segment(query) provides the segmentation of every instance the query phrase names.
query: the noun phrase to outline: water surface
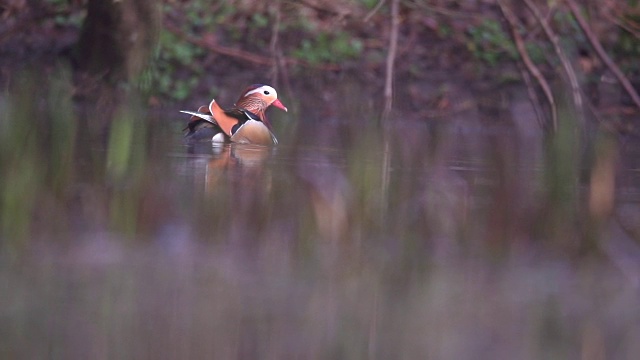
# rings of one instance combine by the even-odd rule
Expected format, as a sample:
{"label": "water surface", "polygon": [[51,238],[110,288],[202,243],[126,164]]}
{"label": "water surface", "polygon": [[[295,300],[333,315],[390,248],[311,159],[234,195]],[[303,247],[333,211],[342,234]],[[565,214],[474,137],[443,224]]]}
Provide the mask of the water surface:
{"label": "water surface", "polygon": [[599,132],[586,142],[563,132],[549,140],[533,125],[532,111],[522,111],[523,101],[513,101],[497,119],[475,109],[438,119],[410,120],[398,116],[389,123],[379,126],[342,112],[327,121],[290,115],[273,120],[281,145],[271,148],[242,145],[213,146],[206,142],[189,146],[182,143],[180,115],[149,116],[130,110],[117,111],[105,134],[84,129],[73,111],[65,113],[46,130],[24,131],[15,116],[2,118],[5,134],[26,137],[2,151],[3,217],[0,314],[0,353],[11,358],[482,358],[535,358],[595,356],[627,359],[640,352],[639,270],[637,145]]}

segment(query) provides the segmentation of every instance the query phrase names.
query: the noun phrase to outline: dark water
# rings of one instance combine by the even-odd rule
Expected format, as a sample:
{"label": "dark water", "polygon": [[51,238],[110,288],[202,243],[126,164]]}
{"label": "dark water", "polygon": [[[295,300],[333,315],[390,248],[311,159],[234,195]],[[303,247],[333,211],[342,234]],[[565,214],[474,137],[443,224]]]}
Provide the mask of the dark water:
{"label": "dark water", "polygon": [[635,142],[596,132],[585,141],[571,129],[545,139],[523,99],[511,101],[496,118],[474,109],[436,119],[407,120],[399,116],[383,127],[340,112],[328,120],[273,114],[281,146],[269,148],[238,145],[182,144],[180,115],[138,116],[134,110],[117,111],[106,135],[91,134],[71,109],[62,114],[43,130],[22,129],[19,97],[3,100],[2,205],[2,262],[0,266],[0,352],[3,358],[247,358],[359,358],[635,358],[640,351],[640,244],[639,183]]}

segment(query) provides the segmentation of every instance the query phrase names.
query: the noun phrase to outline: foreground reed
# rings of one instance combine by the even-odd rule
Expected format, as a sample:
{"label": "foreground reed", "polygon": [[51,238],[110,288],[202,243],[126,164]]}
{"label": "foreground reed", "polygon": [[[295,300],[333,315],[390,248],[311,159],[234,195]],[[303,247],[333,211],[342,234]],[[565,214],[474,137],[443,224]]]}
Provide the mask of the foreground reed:
{"label": "foreground reed", "polygon": [[[288,134],[279,147],[182,145],[178,122],[149,116],[134,100],[116,104],[104,128],[90,126],[85,114],[95,110],[73,108],[68,75],[62,70],[51,84],[37,86],[32,77],[2,96],[0,157],[1,227],[0,274],[6,295],[1,297],[0,352],[4,357],[121,358],[466,358],[629,357],[638,352],[638,268],[632,263],[638,248],[634,223],[637,208],[633,196],[618,198],[621,191],[634,195],[638,180],[621,165],[624,157],[614,136],[602,134],[586,140],[571,110],[559,108],[559,128],[553,136],[520,132],[517,120],[502,112],[504,126],[488,130],[478,126],[485,115],[476,109],[436,124],[398,122],[390,128],[368,126],[346,112],[337,124],[290,123],[278,133]],[[33,94],[46,101],[32,103]]]}

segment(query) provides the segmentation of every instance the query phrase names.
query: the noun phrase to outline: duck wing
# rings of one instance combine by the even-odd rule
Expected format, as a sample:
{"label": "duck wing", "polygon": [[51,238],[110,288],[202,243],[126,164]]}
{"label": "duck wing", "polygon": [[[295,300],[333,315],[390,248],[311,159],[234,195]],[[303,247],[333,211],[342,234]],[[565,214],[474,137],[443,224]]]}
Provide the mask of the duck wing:
{"label": "duck wing", "polygon": [[232,108],[224,111],[225,114],[234,118],[238,120],[241,124],[249,120],[251,120],[262,121],[260,117],[252,112],[242,108],[236,107]]}
{"label": "duck wing", "polygon": [[213,117],[208,111],[207,106],[201,106],[197,112],[187,111],[179,111],[191,115],[190,121],[182,131],[186,131],[185,138],[192,140],[202,140],[206,139],[211,140],[213,137],[222,132],[221,128]]}

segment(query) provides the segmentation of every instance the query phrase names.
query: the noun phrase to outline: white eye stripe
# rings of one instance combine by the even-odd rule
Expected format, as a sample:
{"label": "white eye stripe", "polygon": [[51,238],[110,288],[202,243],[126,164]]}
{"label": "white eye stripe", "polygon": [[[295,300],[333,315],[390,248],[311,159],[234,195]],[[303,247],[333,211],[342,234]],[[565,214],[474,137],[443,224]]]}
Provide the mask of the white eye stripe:
{"label": "white eye stripe", "polygon": [[275,89],[273,87],[266,85],[265,85],[258,88],[252,90],[246,93],[245,96],[248,96],[252,94],[258,93],[263,94],[265,90],[266,91],[268,92],[268,95],[272,95],[276,98],[277,98],[277,94]]}

